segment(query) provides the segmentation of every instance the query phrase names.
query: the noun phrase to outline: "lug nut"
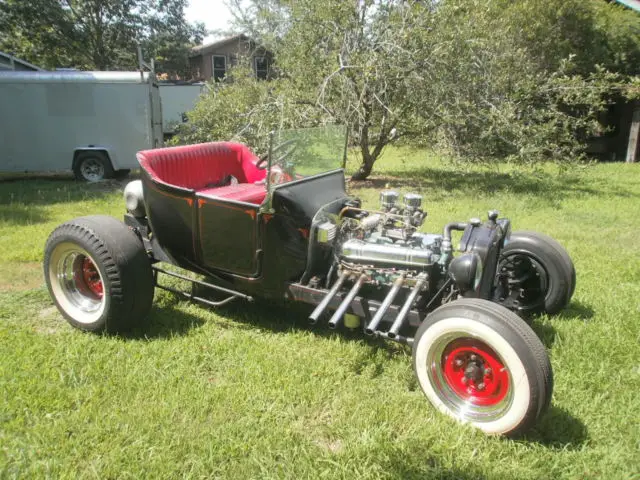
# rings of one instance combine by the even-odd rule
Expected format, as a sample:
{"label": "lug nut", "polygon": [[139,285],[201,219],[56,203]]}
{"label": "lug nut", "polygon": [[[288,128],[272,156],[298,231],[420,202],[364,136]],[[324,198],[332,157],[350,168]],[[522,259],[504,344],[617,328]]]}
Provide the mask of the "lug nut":
{"label": "lug nut", "polygon": [[469,380],[466,376],[464,377],[463,377],[461,381],[462,381],[463,384],[467,385]]}
{"label": "lug nut", "polygon": [[474,354],[473,353],[470,357],[471,362],[472,361],[476,361],[477,360],[477,356]]}
{"label": "lug nut", "polygon": [[490,368],[485,368],[484,373],[485,371],[485,375],[491,375],[492,371],[492,369]]}
{"label": "lug nut", "polygon": [[460,359],[456,359],[455,361],[455,365],[458,367],[462,366],[464,362]]}
{"label": "lug nut", "polygon": [[479,384],[478,383],[477,388],[479,390],[484,390],[485,388],[485,384],[483,382]]}

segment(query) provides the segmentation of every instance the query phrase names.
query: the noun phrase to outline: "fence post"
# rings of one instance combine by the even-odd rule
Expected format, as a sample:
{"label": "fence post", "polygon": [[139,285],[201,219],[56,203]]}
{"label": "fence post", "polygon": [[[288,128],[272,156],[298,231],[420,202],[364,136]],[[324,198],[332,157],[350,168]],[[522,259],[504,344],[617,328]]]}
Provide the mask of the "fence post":
{"label": "fence post", "polygon": [[640,128],[640,105],[637,103],[635,103],[630,131],[627,152],[626,159],[626,163],[635,163],[637,160],[638,140]]}

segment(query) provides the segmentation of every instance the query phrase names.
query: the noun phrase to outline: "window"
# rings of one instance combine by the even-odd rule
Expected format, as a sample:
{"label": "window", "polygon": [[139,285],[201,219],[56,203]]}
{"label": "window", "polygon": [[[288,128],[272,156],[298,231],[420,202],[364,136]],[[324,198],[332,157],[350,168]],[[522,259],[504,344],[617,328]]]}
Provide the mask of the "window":
{"label": "window", "polygon": [[212,55],[212,63],[213,77],[214,81],[221,81],[225,77],[226,73],[226,55]]}
{"label": "window", "polygon": [[268,58],[263,56],[263,57],[254,57],[255,66],[255,70],[256,78],[262,80],[266,80],[268,76],[268,66],[269,68]]}

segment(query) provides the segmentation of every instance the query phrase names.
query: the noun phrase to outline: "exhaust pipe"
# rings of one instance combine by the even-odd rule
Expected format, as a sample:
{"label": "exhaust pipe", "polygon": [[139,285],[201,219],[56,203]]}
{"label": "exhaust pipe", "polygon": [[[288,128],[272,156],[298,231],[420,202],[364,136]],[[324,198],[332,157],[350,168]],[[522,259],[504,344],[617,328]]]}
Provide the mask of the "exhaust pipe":
{"label": "exhaust pipe", "polygon": [[331,301],[339,291],[348,276],[348,272],[344,271],[339,277],[336,281],[331,289],[327,294],[316,307],[309,317],[309,322],[311,325],[315,325],[320,317],[324,312]]}
{"label": "exhaust pipe", "polygon": [[394,282],[388,294],[385,298],[372,319],[364,330],[365,334],[372,336],[377,329],[382,319],[400,290],[404,281],[404,274],[401,274]]}
{"label": "exhaust pipe", "polygon": [[403,325],[407,315],[417,296],[419,292],[427,281],[423,278],[417,281],[415,286],[411,291],[391,327],[387,333],[388,338],[393,339],[397,337],[399,332]]}
{"label": "exhaust pipe", "polygon": [[345,297],[343,301],[336,310],[331,318],[328,323],[330,329],[335,329],[343,319],[343,316],[346,311],[362,286],[367,278],[366,274],[362,274],[357,280],[354,284],[352,288]]}

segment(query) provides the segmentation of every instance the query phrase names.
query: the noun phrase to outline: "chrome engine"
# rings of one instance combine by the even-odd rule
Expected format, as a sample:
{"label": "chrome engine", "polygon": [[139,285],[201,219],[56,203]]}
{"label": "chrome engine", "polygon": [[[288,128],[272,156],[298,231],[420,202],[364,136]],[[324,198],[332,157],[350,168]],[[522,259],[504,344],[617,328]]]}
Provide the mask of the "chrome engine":
{"label": "chrome engine", "polygon": [[[490,211],[485,225],[475,218],[468,222],[453,222],[445,225],[442,234],[429,234],[417,232],[427,216],[422,207],[422,197],[414,193],[405,194],[401,205],[398,192],[386,190],[380,193],[380,211],[368,211],[361,208],[359,201],[344,204],[338,215],[323,214],[317,221],[313,234],[320,254],[334,257],[326,275],[310,278],[309,285],[316,288],[323,281],[327,292],[309,317],[310,323],[315,324],[342,290],[343,296],[328,322],[329,328],[337,328],[359,294],[378,303],[364,330],[366,334],[380,336],[403,343],[411,343],[413,339],[402,335],[411,309],[424,311],[469,293],[473,297],[482,295],[487,298],[492,288],[500,242],[509,235],[510,225],[508,219],[498,220],[498,211]],[[460,242],[460,255],[453,257],[452,231],[463,232]],[[395,311],[391,325],[387,328],[380,326],[391,311]]]}
{"label": "chrome engine", "polygon": [[437,263],[440,258],[440,248],[441,236],[417,233],[413,234],[409,241],[394,241],[378,232],[374,232],[363,239],[351,238],[342,244],[340,254],[341,258],[350,262],[389,266],[396,265],[415,268],[425,267]]}
{"label": "chrome engine", "polygon": [[[398,267],[411,270],[422,270],[438,262],[441,257],[442,235],[427,234],[415,232],[421,226],[427,214],[421,208],[422,196],[412,193],[404,195],[404,206],[398,206],[399,195],[394,191],[384,191],[380,194],[381,212],[354,211],[352,216],[345,218],[338,233],[337,253],[342,262],[379,267]],[[319,236],[322,238],[332,237],[336,235],[328,232]]]}

